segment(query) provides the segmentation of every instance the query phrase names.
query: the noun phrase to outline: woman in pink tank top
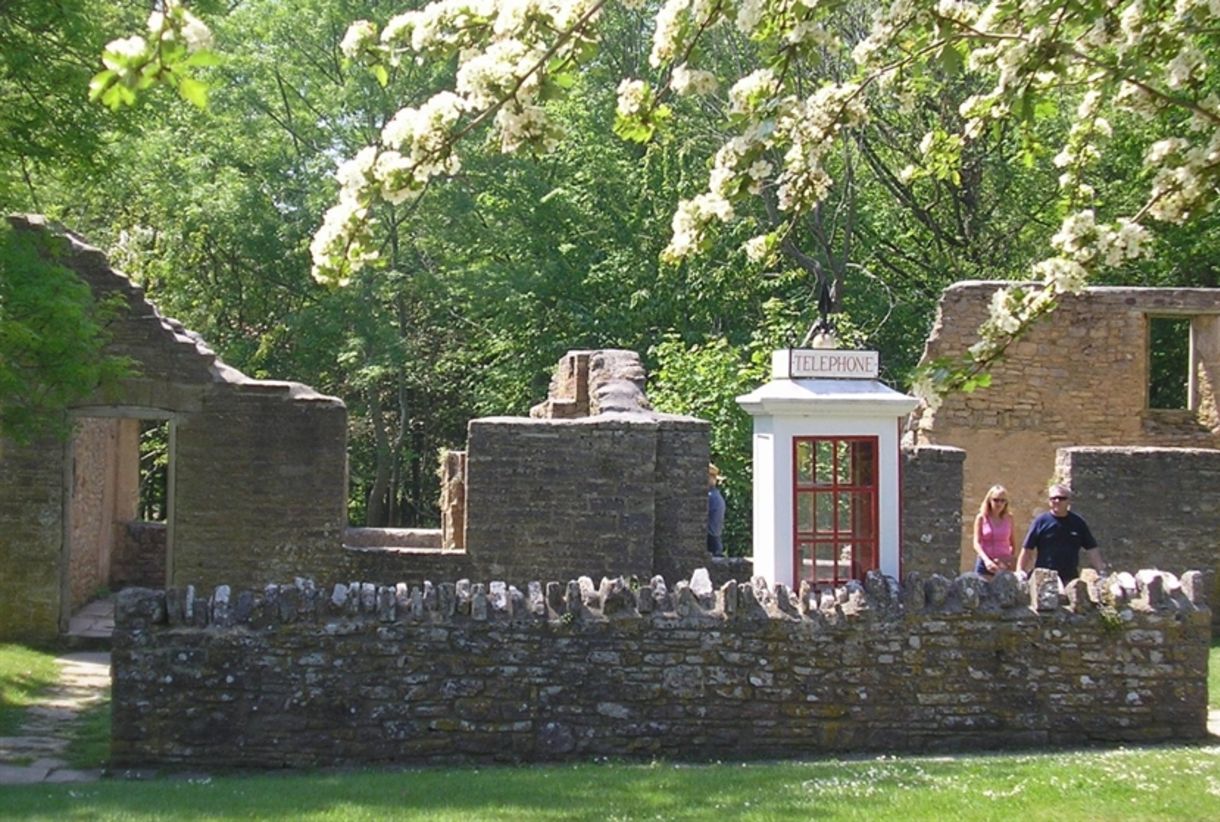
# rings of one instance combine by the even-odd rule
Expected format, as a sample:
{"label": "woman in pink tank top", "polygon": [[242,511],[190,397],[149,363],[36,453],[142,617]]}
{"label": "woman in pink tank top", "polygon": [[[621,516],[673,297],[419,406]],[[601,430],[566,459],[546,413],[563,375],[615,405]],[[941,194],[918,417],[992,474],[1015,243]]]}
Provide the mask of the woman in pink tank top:
{"label": "woman in pink tank top", "polygon": [[979,574],[990,577],[1000,570],[1015,570],[1014,522],[1008,504],[1008,493],[1002,485],[994,485],[989,489],[982,502],[974,523],[974,536],[973,543],[977,558],[974,571]]}

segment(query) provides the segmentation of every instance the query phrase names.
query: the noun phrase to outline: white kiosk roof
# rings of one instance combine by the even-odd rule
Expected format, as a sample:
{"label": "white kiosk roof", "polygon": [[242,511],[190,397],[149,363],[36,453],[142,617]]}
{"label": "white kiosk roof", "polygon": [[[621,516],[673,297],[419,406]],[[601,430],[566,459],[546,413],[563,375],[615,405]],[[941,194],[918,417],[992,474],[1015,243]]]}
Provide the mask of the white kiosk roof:
{"label": "white kiosk roof", "polygon": [[886,417],[902,416],[911,412],[918,404],[918,399],[894,390],[875,380],[802,379],[781,379],[772,381],[737,399],[738,403],[749,415]]}
{"label": "white kiosk roof", "polygon": [[[876,352],[805,351],[787,350],[775,352],[773,358],[773,380],[736,400],[749,415],[800,416],[898,417],[909,413],[919,404],[917,399],[897,391],[872,378],[860,378],[860,373],[874,378],[876,371]],[[851,366],[852,377],[828,377],[821,374],[849,371],[844,365]],[[797,378],[803,373],[818,373],[817,377]],[[860,369],[854,367],[855,362],[864,363]],[[806,363],[810,364],[808,370],[800,368]]]}

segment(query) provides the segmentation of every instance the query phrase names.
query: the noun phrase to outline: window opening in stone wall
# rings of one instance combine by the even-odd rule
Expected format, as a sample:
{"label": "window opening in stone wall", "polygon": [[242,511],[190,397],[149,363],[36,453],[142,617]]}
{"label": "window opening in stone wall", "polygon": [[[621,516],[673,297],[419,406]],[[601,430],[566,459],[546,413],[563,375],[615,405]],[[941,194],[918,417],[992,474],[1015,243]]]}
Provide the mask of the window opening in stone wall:
{"label": "window opening in stone wall", "polygon": [[168,499],[167,495],[169,456],[169,422],[162,420],[142,420],[139,449],[139,492],[138,517],[143,522],[166,522]]}
{"label": "window opening in stone wall", "polygon": [[1153,409],[1190,409],[1193,404],[1191,393],[1191,319],[1182,317],[1148,317],[1148,408]]}
{"label": "window opening in stone wall", "polygon": [[863,579],[866,572],[879,567],[877,470],[878,437],[796,437],[793,442],[793,487],[795,579],[798,585],[803,579],[818,587],[839,585],[851,579]]}

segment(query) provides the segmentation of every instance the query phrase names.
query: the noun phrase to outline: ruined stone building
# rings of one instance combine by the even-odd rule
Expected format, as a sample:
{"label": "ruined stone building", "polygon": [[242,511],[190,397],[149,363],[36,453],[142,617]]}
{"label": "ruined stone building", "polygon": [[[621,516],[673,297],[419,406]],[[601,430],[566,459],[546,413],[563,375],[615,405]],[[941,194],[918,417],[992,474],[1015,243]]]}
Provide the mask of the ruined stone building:
{"label": "ruined stone building", "polygon": [[[128,582],[155,584],[183,580],[227,578],[261,579],[269,568],[315,574],[326,569],[325,557],[337,550],[346,521],[346,409],[342,402],[296,383],[253,380],[220,362],[198,337],[159,313],[128,279],[110,268],[103,253],[66,233],[58,263],[77,273],[99,298],[118,293],[127,307],[111,326],[110,352],[133,359],[137,372],[123,381],[117,396],[91,398],[71,410],[77,433],[67,445],[53,439],[22,447],[5,441],[0,447],[0,637],[52,640],[65,628],[69,614],[102,589]],[[169,420],[168,514],[163,541],[131,538],[138,486],[138,442],[140,420]],[[40,218],[9,218],[19,231],[52,232]],[[141,561],[131,561],[141,545],[161,553]]]}
{"label": "ruined stone building", "polygon": [[[470,420],[465,448],[442,459],[441,529],[356,529],[347,525],[347,410],[342,402],[298,383],[251,379],[221,362],[199,337],[163,315],[96,249],[34,217],[9,218],[17,230],[62,236],[60,263],[80,276],[99,297],[117,293],[126,308],[111,326],[110,353],[129,357],[137,367],[115,396],[93,396],[70,410],[75,433],[69,442],[0,443],[0,639],[53,640],[66,629],[69,615],[105,588],[259,585],[311,578],[321,583],[524,582],[608,576],[683,578],[704,563],[709,426],[705,421],[653,411],[644,393],[645,373],[637,354],[617,350],[570,351],[557,366],[548,397],[526,416]],[[934,413],[917,414],[901,459],[901,571],[953,575],[961,563],[963,526],[969,526],[982,491],[996,480],[1008,484],[1023,526],[1041,503],[1042,489],[1056,471],[1068,477],[1111,562],[1131,569],[1156,563],[1170,571],[1216,567],[1214,536],[1220,523],[1220,452],[1215,389],[1220,361],[1220,300],[1209,290],[1092,289],[1066,303],[997,367],[991,388],[950,399]],[[1192,376],[1183,409],[1148,407],[1148,328],[1165,317],[1185,320]],[[971,343],[996,284],[966,283],[947,290],[926,356],[959,353]],[[136,521],[140,425],[164,423],[169,451],[165,522],[150,524]],[[749,577],[749,562],[712,568],[716,581]]]}
{"label": "ruined stone building", "polygon": [[646,375],[637,354],[625,350],[571,351],[559,361],[546,400],[533,408],[529,417],[488,417],[469,421],[466,450],[446,453],[442,463],[441,530],[348,529],[343,560],[355,579],[411,580],[428,579],[508,580],[519,584],[537,575],[560,578],[626,574],[645,579],[656,573],[672,578],[696,568],[705,556],[706,486],[710,426],[703,420],[653,411],[643,391]]}
{"label": "ruined stone building", "polygon": [[[908,436],[918,443],[954,446],[966,452],[961,516],[963,569],[973,562],[970,528],[986,489],[997,482],[1007,486],[1020,538],[1034,515],[1046,509],[1045,489],[1054,478],[1069,481],[1075,492],[1074,506],[1089,522],[1108,562],[1119,568],[1158,566],[1177,573],[1191,567],[1214,571],[1220,559],[1220,450],[1220,415],[1216,396],[1220,386],[1220,290],[1098,287],[1067,297],[992,369],[990,387],[948,397],[939,409],[916,411]],[[993,293],[1003,282],[963,282],[945,290],[923,360],[963,355],[976,339]],[[1175,397],[1158,394],[1159,365],[1152,357],[1154,335],[1158,352],[1175,346],[1184,354],[1167,380],[1182,387]]]}
{"label": "ruined stone building", "polygon": [[[118,293],[126,308],[112,325],[109,353],[130,358],[137,367],[115,396],[95,396],[71,409],[75,433],[67,445],[53,439],[26,446],[0,442],[0,639],[52,640],[66,629],[69,615],[101,591],[128,585],[214,585],[239,579],[253,585],[294,579],[415,581],[469,578],[517,581],[540,576],[688,574],[704,556],[708,424],[699,420],[654,412],[643,395],[644,370],[631,352],[576,352],[561,362],[551,397],[529,418],[498,417],[470,421],[468,448],[445,459],[445,529],[432,531],[347,528],[346,406],[299,383],[254,380],[221,362],[198,336],[162,315],[126,277],[110,268],[102,252],[34,217],[14,217],[16,230],[60,234],[64,251],[55,261],[78,274],[99,298]],[[136,522],[140,421],[167,421],[169,455],[166,522],[155,526]]]}

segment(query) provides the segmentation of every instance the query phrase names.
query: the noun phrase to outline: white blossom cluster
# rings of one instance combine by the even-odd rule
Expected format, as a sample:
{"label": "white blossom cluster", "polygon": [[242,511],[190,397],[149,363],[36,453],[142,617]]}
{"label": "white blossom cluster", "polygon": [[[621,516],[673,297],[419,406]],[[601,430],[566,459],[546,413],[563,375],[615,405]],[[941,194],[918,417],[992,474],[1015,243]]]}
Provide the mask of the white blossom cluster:
{"label": "white blossom cluster", "polygon": [[718,79],[715,74],[709,71],[690,68],[686,63],[673,68],[670,81],[670,87],[679,95],[688,95],[705,96],[714,92],[718,86]]}
{"label": "white blossom cluster", "polygon": [[715,0],[666,0],[656,15],[653,42],[649,57],[649,64],[655,68],[670,65],[682,51],[693,30],[709,26],[724,14],[723,4]]}
{"label": "white blossom cluster", "polygon": [[626,117],[634,116],[643,113],[651,97],[650,90],[648,84],[641,80],[625,78],[620,83],[617,89],[617,103],[616,110],[619,115]]}
{"label": "white blossom cluster", "polygon": [[[377,148],[370,146],[362,150],[353,158],[341,164],[336,174],[340,187],[339,201],[326,212],[322,224],[311,241],[310,249],[312,258],[315,262],[315,277],[322,281],[341,286],[348,285],[351,273],[379,256],[371,244],[373,222],[369,219],[369,208],[375,186],[373,171],[377,161]],[[329,276],[318,276],[319,260],[323,261]]]}
{"label": "white blossom cluster", "polygon": [[453,90],[441,91],[417,107],[402,107],[383,128],[378,143],[365,149],[338,170],[339,203],[328,211],[311,245],[314,277],[322,282],[343,284],[353,271],[377,257],[371,243],[371,209],[378,200],[398,204],[420,194],[432,179],[457,173],[462,163],[455,147],[462,134],[488,121],[504,152],[527,147],[548,151],[556,146],[559,135],[539,99],[549,67],[569,61],[590,35],[590,26],[606,0],[437,0],[420,9],[397,14],[380,31],[372,21],[358,20],[349,27],[339,47],[347,59],[377,66],[399,66],[404,59],[457,55],[459,65]]}
{"label": "white blossom cluster", "polygon": [[146,33],[112,40],[106,44],[101,55],[103,69],[91,78],[89,84],[89,99],[103,104],[114,110],[136,102],[140,93],[158,84],[174,87],[183,98],[202,108],[207,106],[207,86],[194,75],[199,68],[215,64],[217,58],[211,52],[213,37],[207,25],[188,11],[180,0],[165,0],[156,4],[145,25]]}
{"label": "white blossom cluster", "polygon": [[[1024,117],[1041,98],[1058,108],[1066,98],[1076,101],[1066,138],[1053,157],[1066,214],[1050,242],[1055,254],[1031,266],[1038,288],[999,289],[971,354],[978,362],[994,356],[1054,304],[1058,294],[1078,292],[1096,270],[1123,265],[1150,252],[1151,238],[1144,221],[1182,223],[1213,203],[1220,178],[1220,100],[1213,92],[1216,23],[1220,21],[1220,0],[1180,0],[1158,4],[1147,0],[1108,0],[1100,4],[1069,4],[1053,0],[996,0],[989,2],[894,0],[877,17],[869,36],[854,48],[853,56],[865,74],[900,95],[910,67],[921,62],[919,55],[939,55],[949,46],[964,51],[966,70],[990,83],[990,87],[966,100],[958,111],[965,120],[958,145],[926,137],[924,163],[952,162],[960,146],[980,137],[989,122],[1017,117],[1019,101]],[[1096,183],[1114,118],[1132,115],[1154,121],[1174,136],[1151,143],[1144,156],[1151,183],[1142,209],[1104,222],[1096,216]],[[912,165],[900,177],[909,184],[919,178],[922,169]]]}
{"label": "white blossom cluster", "polygon": [[[1050,239],[1052,255],[1031,267],[1038,286],[997,291],[973,357],[986,361],[1055,304],[1058,295],[1078,291],[1098,268],[1122,266],[1150,251],[1149,220],[1182,223],[1211,205],[1220,181],[1220,97],[1214,92],[1220,0],[1102,0],[1096,3],[1064,3],[1058,0],[890,0],[879,7],[867,36],[855,43],[841,4],[806,0],[663,0],[656,14],[648,62],[657,80],[630,78],[619,84],[616,109],[625,134],[647,140],[666,95],[724,95],[731,133],[715,153],[705,189],[679,202],[664,257],[675,262],[706,247],[713,225],[736,219],[747,198],[764,198],[783,224],[749,240],[743,248],[751,260],[764,261],[775,252],[787,225],[822,202],[833,183],[826,162],[846,131],[866,123],[870,104],[909,106],[923,91],[921,84],[951,59],[982,88],[960,105],[961,133],[941,126],[924,136],[920,160],[899,175],[906,185],[918,186],[923,176],[952,174],[962,152],[997,123],[1020,128],[1054,110],[1069,120],[1065,138],[1048,153],[1059,172],[1058,229]],[[314,241],[315,275],[327,280],[373,256],[363,245],[370,207],[379,200],[399,202],[460,167],[452,145],[475,126],[490,121],[503,149],[552,147],[556,136],[539,98],[551,66],[581,59],[578,47],[594,39],[593,24],[604,0],[440,0],[392,18],[381,31],[364,20],[351,26],[341,46],[347,58],[393,66],[428,54],[458,57],[456,86],[416,108],[404,108],[384,127],[381,140],[340,169],[341,197]],[[1131,214],[1111,214],[1098,195],[1106,146],[1118,123],[1133,117],[1148,118],[1147,197]],[[724,23],[760,44],[765,64],[735,81],[696,65],[698,37]],[[854,60],[857,73],[810,91],[810,71],[800,61],[830,54],[843,66]],[[617,0],[636,9],[643,0]]]}
{"label": "white blossom cluster", "polygon": [[210,29],[198,18],[185,8],[179,0],[166,0],[161,9],[151,12],[146,25],[148,36],[135,35],[110,41],[105,47],[102,58],[104,66],[119,76],[120,82],[129,82],[158,53],[161,44],[181,43],[189,53],[211,48],[213,38]]}
{"label": "white blossom cluster", "polygon": [[[823,161],[841,130],[861,124],[867,117],[859,87],[853,84],[828,84],[805,99],[774,96],[778,86],[772,73],[764,69],[742,78],[729,92],[731,111],[745,119],[745,126],[716,152],[706,192],[680,202],[672,222],[672,237],[662,256],[669,261],[677,261],[701,249],[712,223],[731,221],[735,215],[733,202],[745,196],[760,196],[767,184],[774,186],[777,208],[793,214],[811,207],[823,199],[833,183]],[[743,249],[752,262],[766,259],[774,247],[774,238],[761,234],[747,241]],[[772,150],[785,149],[779,170],[768,158]]]}

